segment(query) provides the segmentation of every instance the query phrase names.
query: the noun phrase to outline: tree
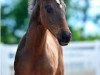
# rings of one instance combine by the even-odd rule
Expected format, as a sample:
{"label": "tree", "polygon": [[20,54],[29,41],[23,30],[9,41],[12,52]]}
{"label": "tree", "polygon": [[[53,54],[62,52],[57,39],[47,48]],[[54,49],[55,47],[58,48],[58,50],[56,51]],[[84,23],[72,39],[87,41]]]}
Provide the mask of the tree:
{"label": "tree", "polygon": [[[99,26],[100,24],[99,20],[100,22],[100,14],[95,15],[95,17],[91,18],[90,18],[88,13],[87,13],[90,7],[90,1],[92,0],[66,0],[67,4],[66,2],[67,7],[66,18],[70,27],[72,33],[72,37],[74,41],[85,40],[91,40],[100,39],[100,35],[95,35],[95,38],[93,35],[85,36],[84,33],[84,29],[86,21],[90,20],[95,23]],[[81,23],[81,26],[79,27],[76,25],[78,24]]]}
{"label": "tree", "polygon": [[6,43],[12,43],[13,44],[14,43],[18,43],[20,39],[22,36],[23,35],[18,34],[25,31],[27,26],[26,24],[28,24],[28,18],[27,20],[28,15],[27,10],[28,5],[27,2],[28,4],[27,0],[21,0],[20,2],[15,4],[14,8],[8,12],[7,9],[12,9],[7,5],[2,5],[1,8],[2,8],[1,13],[2,17],[1,18],[2,23],[1,24],[1,42]]}

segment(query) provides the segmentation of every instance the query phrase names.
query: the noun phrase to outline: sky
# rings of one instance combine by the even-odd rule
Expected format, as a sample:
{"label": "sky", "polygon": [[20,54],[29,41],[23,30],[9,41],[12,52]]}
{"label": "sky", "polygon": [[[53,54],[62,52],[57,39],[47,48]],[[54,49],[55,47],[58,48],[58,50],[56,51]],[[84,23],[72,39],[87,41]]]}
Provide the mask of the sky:
{"label": "sky", "polygon": [[[96,24],[89,20],[86,22],[86,25],[85,25],[85,33],[87,36],[88,34],[99,34],[100,35],[100,25],[98,26],[98,25],[96,25]],[[90,2],[91,5],[90,5],[90,9],[88,10],[88,13],[91,17],[94,17],[96,14],[99,14],[100,15],[100,0],[92,0]],[[99,21],[100,21],[100,20]],[[100,23],[100,22],[99,22]],[[87,33],[88,32],[88,33]]]}

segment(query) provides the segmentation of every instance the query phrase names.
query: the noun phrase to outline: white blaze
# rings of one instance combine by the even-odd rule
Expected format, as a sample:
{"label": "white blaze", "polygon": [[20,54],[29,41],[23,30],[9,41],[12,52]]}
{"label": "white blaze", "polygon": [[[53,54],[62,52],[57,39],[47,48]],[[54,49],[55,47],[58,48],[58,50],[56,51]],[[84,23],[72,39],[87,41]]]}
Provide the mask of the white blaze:
{"label": "white blaze", "polygon": [[56,0],[56,1],[59,5],[61,9],[62,8],[62,4],[61,4],[60,0]]}

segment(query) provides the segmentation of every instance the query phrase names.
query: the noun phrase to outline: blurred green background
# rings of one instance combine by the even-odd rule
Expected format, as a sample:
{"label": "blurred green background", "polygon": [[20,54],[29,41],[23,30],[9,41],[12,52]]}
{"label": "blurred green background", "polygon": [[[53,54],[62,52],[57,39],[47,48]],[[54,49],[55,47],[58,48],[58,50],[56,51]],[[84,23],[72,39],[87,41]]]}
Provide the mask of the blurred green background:
{"label": "blurred green background", "polygon": [[[66,6],[67,6],[66,9],[66,18],[69,26],[72,33],[72,41],[87,41],[96,40],[100,40],[100,4],[99,0],[65,0]],[[17,44],[26,31],[28,26],[29,19],[28,18],[28,9],[27,11],[28,4],[27,0],[1,0],[1,41],[2,43],[11,44]]]}

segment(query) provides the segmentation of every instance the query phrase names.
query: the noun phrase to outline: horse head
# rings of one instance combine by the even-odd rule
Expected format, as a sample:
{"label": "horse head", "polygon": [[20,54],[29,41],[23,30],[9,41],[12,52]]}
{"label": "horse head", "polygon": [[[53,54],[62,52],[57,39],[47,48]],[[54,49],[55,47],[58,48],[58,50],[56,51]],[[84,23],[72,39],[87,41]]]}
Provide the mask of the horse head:
{"label": "horse head", "polygon": [[63,46],[68,44],[71,38],[71,33],[69,29],[68,25],[66,21],[65,14],[65,5],[63,0],[35,0],[34,6],[31,17],[33,21],[34,19],[36,22],[36,18],[37,20],[41,25],[43,27],[46,29],[48,29],[57,39],[59,43],[59,44]]}

